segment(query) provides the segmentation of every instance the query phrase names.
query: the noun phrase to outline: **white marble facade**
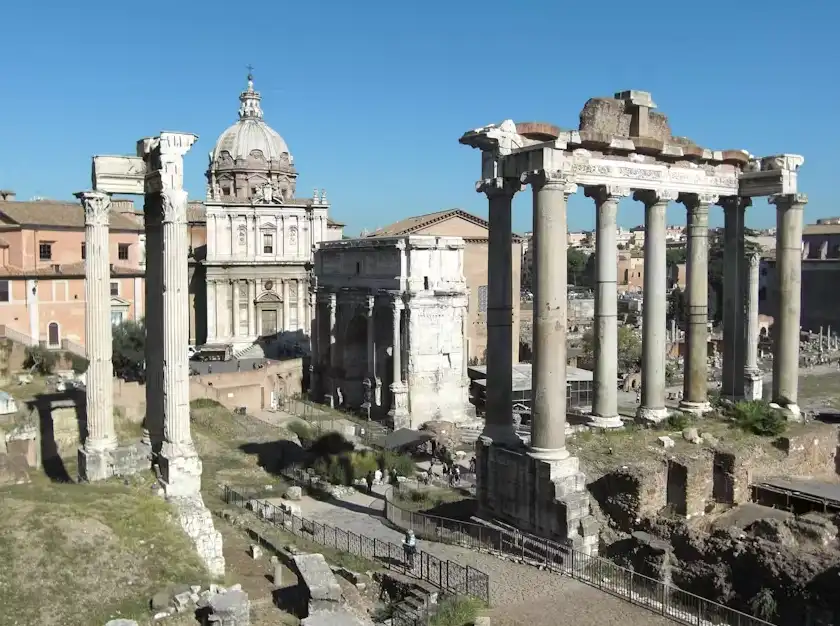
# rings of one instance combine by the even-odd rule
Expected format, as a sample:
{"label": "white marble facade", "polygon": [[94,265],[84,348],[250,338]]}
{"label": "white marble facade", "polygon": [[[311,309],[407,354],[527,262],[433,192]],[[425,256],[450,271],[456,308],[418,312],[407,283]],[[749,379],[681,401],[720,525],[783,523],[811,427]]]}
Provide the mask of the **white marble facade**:
{"label": "white marble facade", "polygon": [[206,260],[207,344],[231,345],[238,352],[262,338],[307,345],[311,319],[308,295],[313,250],[320,242],[341,237],[341,230],[328,219],[329,206],[325,193],[316,191],[311,198],[295,198],[297,171],[284,139],[264,122],[259,93],[254,91],[252,78],[249,74],[247,88],[240,96],[239,121],[222,133],[210,155],[206,209]]}
{"label": "white marble facade", "polygon": [[458,237],[408,236],[373,238],[338,241],[322,244],[315,254],[315,276],[317,287],[312,297],[316,310],[311,387],[313,398],[352,409],[370,410],[371,417],[392,420],[395,427],[417,428],[430,420],[462,421],[475,415],[468,398],[466,335],[468,292],[464,275],[464,240]]}

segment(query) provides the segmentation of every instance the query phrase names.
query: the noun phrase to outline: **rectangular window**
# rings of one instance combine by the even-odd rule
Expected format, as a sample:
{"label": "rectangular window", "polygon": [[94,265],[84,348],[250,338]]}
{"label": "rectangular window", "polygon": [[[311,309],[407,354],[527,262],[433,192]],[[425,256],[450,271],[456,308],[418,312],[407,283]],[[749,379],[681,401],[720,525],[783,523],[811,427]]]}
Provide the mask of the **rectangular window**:
{"label": "rectangular window", "polygon": [[487,285],[483,285],[478,287],[477,295],[478,299],[478,313],[487,313],[487,295],[488,289]]}
{"label": "rectangular window", "polygon": [[110,295],[113,296],[119,296],[119,282],[117,281],[113,281],[111,282],[110,283]]}
{"label": "rectangular window", "polygon": [[81,259],[84,260],[86,259],[86,246],[85,242],[81,242]]}
{"label": "rectangular window", "polygon": [[11,285],[10,281],[6,280],[0,280],[0,302],[11,302]]}
{"label": "rectangular window", "polygon": [[263,254],[273,254],[273,236],[270,234],[263,234]]}
{"label": "rectangular window", "polygon": [[123,323],[124,319],[124,311],[117,311],[111,310],[111,322],[112,326],[117,326]]}
{"label": "rectangular window", "polygon": [[122,244],[118,244],[118,259],[120,260],[127,261],[129,258],[129,244],[125,244],[121,243]]}
{"label": "rectangular window", "polygon": [[52,260],[52,242],[39,242],[39,260],[45,261]]}

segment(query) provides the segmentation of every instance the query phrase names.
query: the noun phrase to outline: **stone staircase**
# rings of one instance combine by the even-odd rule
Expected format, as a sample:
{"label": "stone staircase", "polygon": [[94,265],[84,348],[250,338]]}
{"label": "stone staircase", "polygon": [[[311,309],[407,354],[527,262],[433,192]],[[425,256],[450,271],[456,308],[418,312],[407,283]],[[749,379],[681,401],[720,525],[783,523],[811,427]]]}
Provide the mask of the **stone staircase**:
{"label": "stone staircase", "polygon": [[266,358],[266,354],[264,348],[260,344],[256,343],[234,353],[234,359],[257,359]]}

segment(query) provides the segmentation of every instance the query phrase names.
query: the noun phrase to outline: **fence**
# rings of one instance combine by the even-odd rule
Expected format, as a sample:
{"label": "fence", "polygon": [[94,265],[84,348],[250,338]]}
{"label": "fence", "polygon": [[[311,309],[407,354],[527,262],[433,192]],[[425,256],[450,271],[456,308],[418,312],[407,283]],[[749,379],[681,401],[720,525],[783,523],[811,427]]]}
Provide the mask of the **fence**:
{"label": "fence", "polygon": [[696,626],[773,626],[770,622],[765,621],[676,588],[618,565],[607,559],[585,554],[565,545],[504,528],[495,528],[406,510],[393,503],[393,490],[386,493],[385,518],[397,527],[414,530],[416,536],[427,540],[441,542],[518,558],[533,565],[539,565],[574,578],[613,595],[661,614],[681,623]]}
{"label": "fence", "polygon": [[354,438],[371,447],[383,448],[385,444],[385,439],[391,430],[382,423],[370,420],[355,413],[336,410],[313,402],[300,396],[294,396],[281,399],[278,409],[306,421],[316,433],[335,431],[342,433],[352,425]]}
{"label": "fence", "polygon": [[226,503],[253,511],[261,518],[295,535],[327,547],[345,552],[356,556],[381,562],[390,569],[397,569],[405,574],[424,581],[446,592],[472,596],[489,604],[489,575],[474,568],[449,561],[440,559],[418,549],[412,562],[407,562],[401,545],[355,533],[288,513],[265,500],[249,498],[226,485],[223,494],[223,499]]}

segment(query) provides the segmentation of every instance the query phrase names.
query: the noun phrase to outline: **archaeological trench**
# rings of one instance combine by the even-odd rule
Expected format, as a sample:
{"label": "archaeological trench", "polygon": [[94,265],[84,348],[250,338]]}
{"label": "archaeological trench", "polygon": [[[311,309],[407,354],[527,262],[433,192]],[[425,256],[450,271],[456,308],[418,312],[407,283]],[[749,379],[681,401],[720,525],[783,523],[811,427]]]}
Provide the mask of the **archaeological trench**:
{"label": "archaeological trench", "polygon": [[[658,112],[649,93],[625,90],[611,98],[590,98],[581,112],[578,130],[565,131],[550,124],[502,122],[466,132],[459,142],[481,151],[481,175],[475,189],[488,197],[489,221],[487,408],[485,427],[476,444],[478,513],[540,535],[568,540],[579,551],[607,556],[643,574],[669,582],[685,590],[782,624],[831,623],[839,611],[837,586],[840,561],[834,512],[825,513],[821,503],[795,498],[801,517],[750,502],[754,484],[775,477],[819,479],[836,484],[837,427],[816,422],[803,423],[799,405],[801,240],[805,197],[796,186],[802,156],[788,154],[757,158],[743,150],[711,150],[672,134],[667,117]],[[574,428],[567,419],[565,367],[568,323],[566,262],[567,200],[581,188],[597,210],[593,409]],[[635,422],[654,429],[619,431],[626,423],[619,414],[617,393],[616,222],[619,199],[631,197],[645,206],[645,260],[641,387]],[[738,436],[716,417],[709,397],[708,264],[709,211],[719,205],[724,213],[724,319],[736,321],[723,327],[722,395],[729,401],[761,399],[767,381],[770,405],[791,423],[786,436],[778,439]],[[530,446],[518,439],[512,415],[511,210],[513,197],[530,185],[533,194],[534,293],[531,426]],[[685,321],[684,385],[679,410],[692,417],[691,429],[668,428],[670,408],[666,407],[666,206],[673,200],[685,206],[687,219],[688,317]],[[774,317],[771,379],[766,381],[758,361],[757,259],[745,253],[744,214],[754,198],[765,197],[777,218],[776,260],[781,304]],[[786,498],[761,489],[763,503],[787,505]]]}

